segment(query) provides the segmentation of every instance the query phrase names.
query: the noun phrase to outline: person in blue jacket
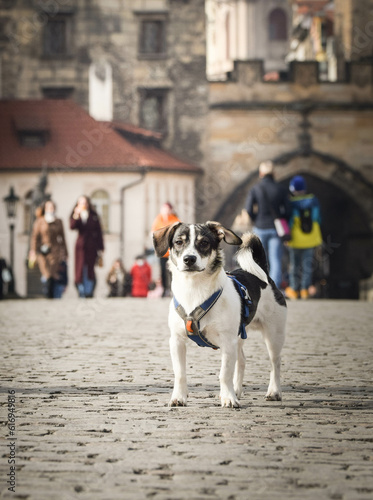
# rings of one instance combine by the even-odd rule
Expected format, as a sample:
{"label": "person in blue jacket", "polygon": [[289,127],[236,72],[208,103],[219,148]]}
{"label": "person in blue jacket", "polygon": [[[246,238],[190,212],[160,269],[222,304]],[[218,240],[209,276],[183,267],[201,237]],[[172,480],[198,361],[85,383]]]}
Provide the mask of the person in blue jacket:
{"label": "person in blue jacket", "polygon": [[289,223],[291,234],[291,239],[288,243],[290,264],[289,273],[289,285],[285,290],[285,295],[291,299],[306,299],[310,296],[308,290],[312,283],[312,275],[314,264],[314,252],[315,248],[322,244],[320,205],[318,200],[314,194],[307,193],[307,186],[305,180],[302,176],[298,175],[290,179],[289,188],[291,195],[290,201],[291,213]]}

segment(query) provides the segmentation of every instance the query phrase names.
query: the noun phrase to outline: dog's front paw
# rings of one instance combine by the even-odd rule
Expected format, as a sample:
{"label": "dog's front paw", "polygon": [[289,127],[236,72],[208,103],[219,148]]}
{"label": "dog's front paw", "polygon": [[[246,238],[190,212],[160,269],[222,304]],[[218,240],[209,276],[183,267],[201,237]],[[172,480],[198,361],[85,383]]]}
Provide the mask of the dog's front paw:
{"label": "dog's front paw", "polygon": [[270,393],[268,392],[265,397],[265,400],[268,401],[282,401],[282,397],[281,393],[277,392]]}
{"label": "dog's front paw", "polygon": [[169,404],[170,407],[185,406],[187,406],[187,391],[174,391],[172,394]]}
{"label": "dog's front paw", "polygon": [[233,408],[240,408],[241,406],[237,398],[238,397],[228,396],[224,396],[226,397],[220,396],[221,401],[221,405],[222,407]]}
{"label": "dog's front paw", "polygon": [[186,398],[174,398],[172,397],[168,405],[170,407],[176,407],[187,406],[187,402]]}

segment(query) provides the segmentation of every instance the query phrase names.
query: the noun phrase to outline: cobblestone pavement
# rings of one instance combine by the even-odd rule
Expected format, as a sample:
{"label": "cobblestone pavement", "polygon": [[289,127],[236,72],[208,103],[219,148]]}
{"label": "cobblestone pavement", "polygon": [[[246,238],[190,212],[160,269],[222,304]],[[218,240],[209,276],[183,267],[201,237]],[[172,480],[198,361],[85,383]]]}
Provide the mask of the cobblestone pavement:
{"label": "cobblestone pavement", "polygon": [[[373,499],[372,338],[373,311],[371,304],[360,302],[314,301],[289,303],[287,339],[283,354],[283,402],[265,402],[264,397],[269,377],[269,362],[260,334],[255,332],[246,342],[247,365],[242,409],[225,409],[218,405],[220,353],[191,344],[188,351],[189,403],[185,408],[167,408],[173,379],[168,346],[167,309],[169,300],[115,299],[68,300],[57,301],[31,300],[0,302],[2,364],[1,369],[1,498],[44,500],[186,499],[197,500],[230,499]],[[15,391],[15,429],[8,425],[8,391]],[[15,492],[8,491],[11,469],[11,459],[15,461]]]}

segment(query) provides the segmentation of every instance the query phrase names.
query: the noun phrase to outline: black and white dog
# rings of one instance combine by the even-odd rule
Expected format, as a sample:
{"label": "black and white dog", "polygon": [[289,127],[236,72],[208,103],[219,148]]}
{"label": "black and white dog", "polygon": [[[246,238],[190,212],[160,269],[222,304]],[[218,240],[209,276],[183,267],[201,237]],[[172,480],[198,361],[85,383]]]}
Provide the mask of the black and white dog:
{"label": "black and white dog", "polygon": [[[266,400],[277,401],[282,399],[280,381],[281,352],[285,339],[286,301],[269,276],[267,261],[264,249],[258,237],[251,233],[246,233],[241,238],[217,222],[190,225],[178,222],[153,233],[153,238],[156,255],[163,256],[170,248],[169,265],[172,275],[172,286],[173,298],[169,309],[170,348],[175,380],[170,406],[185,406],[187,401],[186,360],[186,341],[189,337],[200,345],[222,349],[222,358],[220,376],[220,398],[222,407],[239,407],[239,401],[242,391],[245,363],[242,338],[246,338],[245,327],[262,332],[268,351],[271,364],[270,380]],[[241,268],[227,274],[224,270],[224,257],[220,244],[222,240],[231,245],[241,245],[236,258]]]}

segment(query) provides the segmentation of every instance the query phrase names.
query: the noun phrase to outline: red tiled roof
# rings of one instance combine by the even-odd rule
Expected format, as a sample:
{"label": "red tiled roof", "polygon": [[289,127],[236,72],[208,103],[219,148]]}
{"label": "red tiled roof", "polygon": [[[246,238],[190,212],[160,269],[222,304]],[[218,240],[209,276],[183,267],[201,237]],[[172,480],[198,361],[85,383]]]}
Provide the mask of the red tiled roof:
{"label": "red tiled roof", "polygon": [[[167,171],[200,172],[200,168],[177,158],[155,145],[136,142],[132,143],[114,130],[112,125],[96,121],[89,114],[73,101],[67,100],[46,100],[0,100],[0,170],[20,170],[39,169],[43,166],[69,170],[135,170],[141,168]],[[21,144],[20,135],[25,132],[34,133],[44,133],[46,138],[45,144],[37,147],[32,147]]]}
{"label": "red tiled roof", "polygon": [[148,138],[153,139],[159,142],[162,138],[162,134],[157,132],[151,131],[125,122],[113,121],[111,123],[114,129],[117,129],[122,132],[131,134],[131,135],[140,137],[141,138]]}

